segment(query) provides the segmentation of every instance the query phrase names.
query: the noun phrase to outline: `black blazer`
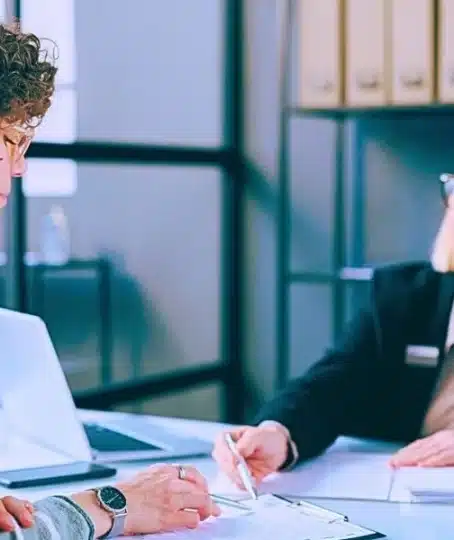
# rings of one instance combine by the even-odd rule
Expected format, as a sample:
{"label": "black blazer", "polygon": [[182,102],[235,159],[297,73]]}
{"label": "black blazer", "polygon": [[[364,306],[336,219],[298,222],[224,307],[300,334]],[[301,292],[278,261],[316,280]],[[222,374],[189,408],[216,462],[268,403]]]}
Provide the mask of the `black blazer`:
{"label": "black blazer", "polygon": [[[429,263],[424,262],[389,266],[374,271],[370,306],[358,314],[350,324],[339,343],[332,349],[303,376],[295,380],[260,412],[257,422],[267,419],[277,420],[288,427],[297,445],[302,460],[321,454],[339,435],[346,435],[402,442],[407,442],[418,438],[423,420],[432,396],[439,370],[444,360],[443,352],[454,294],[454,273],[441,274],[434,271]],[[410,365],[405,362],[405,353],[407,345],[425,345],[438,347],[440,351],[437,366],[431,367]]]}

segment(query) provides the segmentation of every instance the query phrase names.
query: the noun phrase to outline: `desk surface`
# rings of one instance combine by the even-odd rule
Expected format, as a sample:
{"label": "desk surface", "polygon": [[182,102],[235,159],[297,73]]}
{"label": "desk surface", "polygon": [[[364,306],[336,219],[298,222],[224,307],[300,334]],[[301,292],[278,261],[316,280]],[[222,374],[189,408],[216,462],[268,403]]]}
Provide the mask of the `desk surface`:
{"label": "desk surface", "polygon": [[[349,516],[351,521],[384,533],[391,540],[444,540],[452,537],[454,527],[453,512],[452,506],[407,504],[401,503],[352,501],[340,500],[318,500],[314,502]],[[224,426],[217,424],[204,422],[159,418],[153,418],[154,422],[164,425],[171,425],[184,432],[193,434],[207,440],[213,440],[215,436]],[[86,489],[95,484],[86,482],[53,487],[44,489],[14,490],[14,495],[27,497],[33,500],[55,493],[69,493]],[[196,467],[207,477],[209,482],[213,483],[218,475],[217,467],[210,458],[187,460]],[[147,462],[120,465],[118,478],[124,478],[145,467]],[[83,411],[82,415],[84,419],[101,418],[105,416],[120,413],[94,413]],[[7,490],[0,488],[0,495],[6,494]]]}

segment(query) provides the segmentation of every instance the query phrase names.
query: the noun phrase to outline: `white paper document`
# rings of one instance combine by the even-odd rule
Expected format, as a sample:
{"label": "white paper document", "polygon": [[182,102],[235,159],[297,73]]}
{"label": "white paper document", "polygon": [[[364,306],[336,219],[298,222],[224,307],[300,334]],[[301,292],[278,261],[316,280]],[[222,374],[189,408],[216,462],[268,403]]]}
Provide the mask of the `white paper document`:
{"label": "white paper document", "polygon": [[228,514],[215,519],[210,519],[203,523],[195,530],[182,530],[152,537],[162,540],[223,540],[233,538],[237,540],[293,540],[297,539],[312,540],[350,540],[382,537],[378,533],[353,524],[340,518],[328,519],[327,516],[316,515],[309,511],[270,495],[265,495],[254,501],[246,501],[251,511],[244,513],[240,512],[236,515]]}
{"label": "white paper document", "polygon": [[391,489],[393,472],[388,463],[389,455],[355,452],[334,452],[327,453],[319,458],[303,465],[291,472],[273,475],[264,481],[262,489],[267,492],[285,495],[290,495],[307,498],[359,499],[364,500],[387,500]]}
{"label": "white paper document", "polygon": [[436,468],[411,467],[409,468],[403,468],[396,472],[392,490],[390,496],[389,500],[395,502],[441,503],[449,503],[454,504],[454,467]]}

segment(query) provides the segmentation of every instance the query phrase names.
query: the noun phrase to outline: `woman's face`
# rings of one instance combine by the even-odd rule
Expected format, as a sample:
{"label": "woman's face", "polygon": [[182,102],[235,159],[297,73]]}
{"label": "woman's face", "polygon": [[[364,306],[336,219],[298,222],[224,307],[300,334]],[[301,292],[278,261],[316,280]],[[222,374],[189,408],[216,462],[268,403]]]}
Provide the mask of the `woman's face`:
{"label": "woman's face", "polygon": [[26,168],[25,163],[25,153],[31,141],[32,136],[32,132],[27,132],[14,126],[0,128],[0,208],[6,206],[11,189],[11,184],[12,178],[22,176],[25,172]]}

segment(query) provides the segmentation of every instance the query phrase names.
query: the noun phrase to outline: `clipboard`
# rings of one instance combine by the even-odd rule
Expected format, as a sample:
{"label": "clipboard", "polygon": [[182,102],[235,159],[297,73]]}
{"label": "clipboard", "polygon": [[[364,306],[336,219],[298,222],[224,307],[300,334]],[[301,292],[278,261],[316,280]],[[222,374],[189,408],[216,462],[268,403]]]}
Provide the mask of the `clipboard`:
{"label": "clipboard", "polygon": [[[260,494],[257,500],[237,500],[226,497],[214,498],[221,505],[237,504],[239,514],[233,519],[238,519],[235,534],[236,538],[251,540],[256,538],[262,540],[278,537],[282,540],[300,538],[307,540],[323,540],[328,538],[332,540],[372,540],[385,538],[384,534],[351,522],[347,516],[327,509],[321,506],[301,500],[293,501],[283,496],[271,494]],[[221,535],[216,535],[216,522],[213,522],[214,529],[208,530],[206,538],[218,539],[229,535],[227,530],[223,530]],[[200,536],[201,540],[206,536]]]}
{"label": "clipboard", "polygon": [[[356,540],[372,540],[386,538],[384,534],[359,525],[353,524],[352,525],[347,515],[332,511],[318,505],[302,500],[293,501],[285,497],[278,495],[272,495],[276,498],[286,502],[290,505],[300,510],[303,514],[307,515],[318,516],[321,520],[325,520],[328,525],[339,521],[350,524],[353,526],[364,530],[366,534],[361,536],[347,537]],[[345,540],[340,537],[335,540]]]}

